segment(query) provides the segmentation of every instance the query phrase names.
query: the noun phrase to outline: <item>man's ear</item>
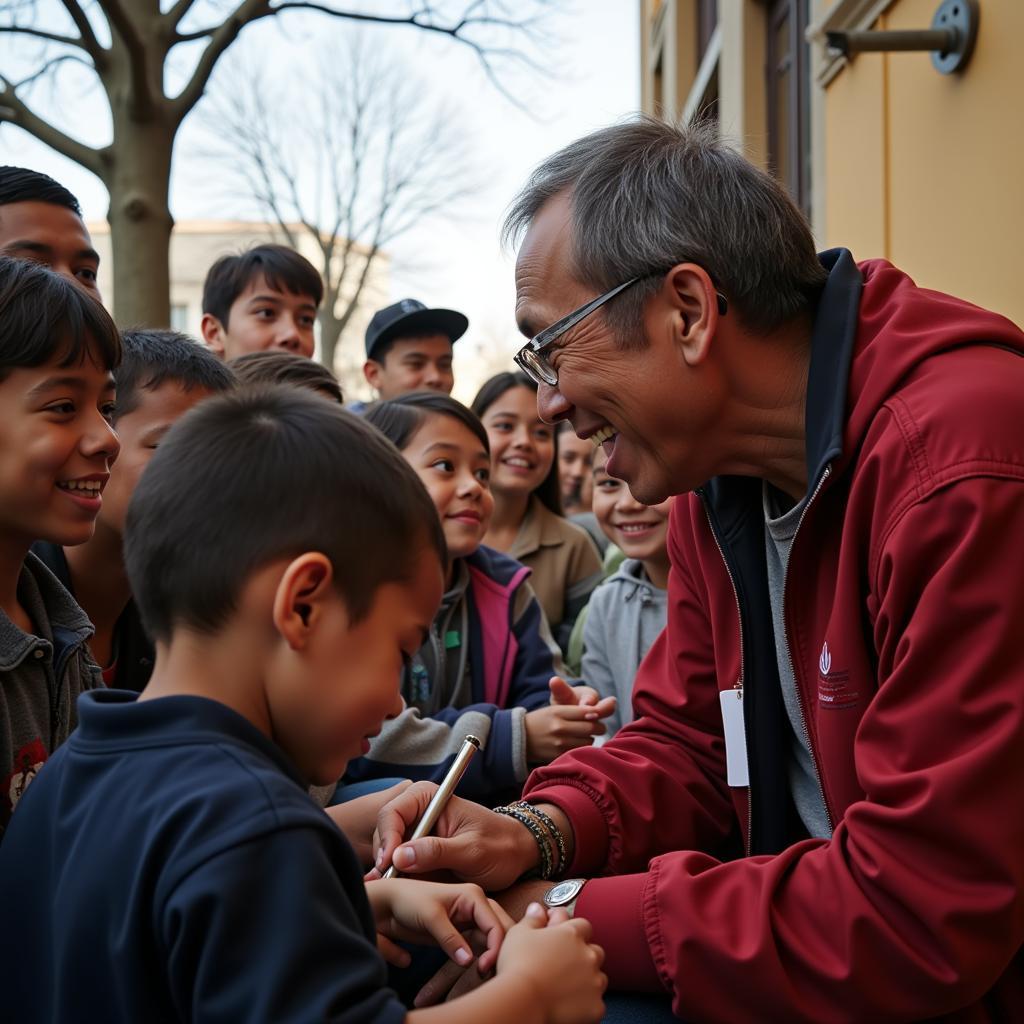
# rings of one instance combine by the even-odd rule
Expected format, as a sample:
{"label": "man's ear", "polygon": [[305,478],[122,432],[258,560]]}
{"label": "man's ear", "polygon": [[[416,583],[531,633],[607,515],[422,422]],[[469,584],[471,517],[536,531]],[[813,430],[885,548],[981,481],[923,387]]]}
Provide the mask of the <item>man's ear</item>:
{"label": "man's ear", "polygon": [[224,338],[226,331],[218,318],[208,313],[203,313],[201,320],[200,329],[203,340],[209,349],[219,358],[223,360],[225,356]]}
{"label": "man's ear", "polygon": [[698,365],[706,359],[718,325],[719,315],[717,293],[714,285],[706,271],[694,263],[676,265],[665,277],[664,292],[674,315],[673,336],[686,362],[692,366]]}
{"label": "man's ear", "polygon": [[363,368],[364,377],[371,387],[378,391],[380,390],[379,383],[383,368],[382,364],[372,359],[367,359]]}
{"label": "man's ear", "polygon": [[293,650],[303,650],[320,620],[326,600],[335,596],[333,592],[333,567],[326,555],[318,552],[308,552],[297,557],[288,564],[279,580],[275,593],[272,611],[274,626]]}

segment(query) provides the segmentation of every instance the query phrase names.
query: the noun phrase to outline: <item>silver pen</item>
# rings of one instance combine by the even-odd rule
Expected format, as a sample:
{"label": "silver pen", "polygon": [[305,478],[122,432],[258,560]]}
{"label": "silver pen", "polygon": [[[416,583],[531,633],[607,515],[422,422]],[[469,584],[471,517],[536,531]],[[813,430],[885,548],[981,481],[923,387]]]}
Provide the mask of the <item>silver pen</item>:
{"label": "silver pen", "polygon": [[[467,734],[458,753],[440,785],[428,804],[423,815],[408,842],[424,837],[430,833],[468,767],[474,755],[481,747],[480,739]],[[382,876],[386,879],[393,878],[398,874],[393,863]]]}

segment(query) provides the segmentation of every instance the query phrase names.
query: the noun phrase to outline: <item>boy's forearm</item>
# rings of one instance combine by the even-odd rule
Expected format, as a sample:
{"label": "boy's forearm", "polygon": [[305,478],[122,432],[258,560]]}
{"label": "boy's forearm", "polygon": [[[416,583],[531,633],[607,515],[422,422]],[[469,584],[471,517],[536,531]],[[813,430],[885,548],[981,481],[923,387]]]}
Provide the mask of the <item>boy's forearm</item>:
{"label": "boy's forearm", "polygon": [[330,817],[346,837],[356,853],[360,863],[364,866],[371,866],[373,858],[372,839],[379,811],[382,807],[410,785],[407,781],[387,789],[366,795],[325,809],[325,813]]}
{"label": "boy's forearm", "polygon": [[479,1024],[483,1020],[489,1024],[544,1024],[546,1017],[542,999],[538,997],[533,985],[526,983],[523,975],[505,974],[485,983],[479,988],[450,1002],[437,1006],[410,1011],[405,1020],[407,1024]]}

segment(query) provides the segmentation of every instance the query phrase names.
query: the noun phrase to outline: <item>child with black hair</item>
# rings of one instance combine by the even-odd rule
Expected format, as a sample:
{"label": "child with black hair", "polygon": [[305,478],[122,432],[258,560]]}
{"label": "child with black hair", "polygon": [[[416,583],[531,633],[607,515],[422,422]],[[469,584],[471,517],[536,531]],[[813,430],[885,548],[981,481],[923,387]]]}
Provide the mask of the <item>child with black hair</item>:
{"label": "child with black hair", "polygon": [[[80,727],[30,788],[0,852],[0,904],[12,925],[0,930],[0,989],[11,1020],[98,1021],[393,1022],[457,1024],[594,1021],[603,1014],[601,950],[588,945],[589,923],[539,908],[514,927],[477,887],[392,879],[365,883],[352,848],[302,787],[335,779],[401,703],[397,682],[402,662],[417,651],[441,597],[445,543],[429,496],[399,454],[357,416],[295,388],[246,389],[202,403],[172,429],[139,482],[128,511],[124,556],[144,621],[157,645],[157,666],[143,695],[101,689],[80,698]],[[459,965],[474,961],[462,928],[484,934],[479,970],[497,969],[497,978],[445,1006],[408,1012],[386,986],[386,967],[375,943],[395,961],[404,957],[391,940],[435,941]]]}
{"label": "child with black hair", "polygon": [[402,776],[419,780],[441,780],[467,732],[485,740],[484,752],[472,762],[460,785],[459,794],[486,802],[499,801],[521,788],[531,766],[548,763],[562,752],[592,743],[604,730],[601,719],[614,712],[614,699],[597,704],[577,703],[590,688],[570,688],[558,678],[556,692],[569,691],[571,698],[551,705],[551,681],[564,671],[541,609],[528,580],[531,571],[515,560],[481,545],[495,504],[489,488],[490,462],[487,434],[476,415],[456,400],[436,392],[416,392],[370,406],[363,417],[397,446],[425,484],[443,525],[448,551],[444,599],[427,638],[402,672],[402,690],[407,706],[401,715],[386,724],[367,755],[349,766],[346,782],[378,777]]}
{"label": "child with black hair", "polygon": [[209,269],[203,288],[201,331],[205,343],[220,359],[229,360],[249,352],[280,349],[311,358],[315,347],[314,330],[318,309],[323,296],[323,282],[316,268],[298,252],[281,244],[256,245],[243,253],[221,257]]}
{"label": "child with black hair", "polygon": [[241,385],[286,384],[302,387],[312,390],[337,403],[343,404],[343,394],[337,379],[330,369],[316,361],[284,350],[267,350],[247,353],[229,360],[228,365]]}
{"label": "child with black hair", "polygon": [[76,723],[77,695],[103,684],[88,647],[93,627],[71,596],[29,549],[39,537],[61,545],[81,544],[90,538],[119,444],[111,426],[115,388],[112,372],[121,358],[121,341],[114,324],[98,302],[66,278],[30,262],[0,257],[0,484],[0,838],[27,787],[51,753],[68,738]]}
{"label": "child with black hair", "polygon": [[0,165],[0,254],[41,264],[77,282],[99,300],[97,274],[100,261],[82,217],[82,211],[75,196],[51,177],[27,168]]}
{"label": "child with black hair", "polygon": [[83,544],[66,547],[50,541],[37,541],[32,549],[76,598],[96,628],[89,645],[108,685],[141,692],[152,671],[154,652],[140,622],[123,562],[123,532],[128,503],[144,469],[171,426],[198,402],[235,386],[232,372],[195,340],[170,330],[135,330],[122,333],[122,361],[114,372],[116,399],[112,420],[122,446],[117,463],[112,467],[93,535]]}

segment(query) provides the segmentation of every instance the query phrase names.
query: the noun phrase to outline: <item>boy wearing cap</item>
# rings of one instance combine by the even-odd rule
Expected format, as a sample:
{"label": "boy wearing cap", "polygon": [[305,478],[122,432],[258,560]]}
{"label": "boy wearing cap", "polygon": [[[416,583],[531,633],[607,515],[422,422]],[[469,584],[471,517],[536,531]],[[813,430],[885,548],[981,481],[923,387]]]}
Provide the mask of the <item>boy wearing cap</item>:
{"label": "boy wearing cap", "polygon": [[468,320],[462,313],[442,308],[431,309],[415,299],[404,299],[377,312],[371,320],[366,332],[366,361],[364,365],[364,377],[377,392],[381,400],[390,400],[412,391],[435,390],[450,394],[453,388],[452,353],[453,343],[463,335],[468,327]]}

